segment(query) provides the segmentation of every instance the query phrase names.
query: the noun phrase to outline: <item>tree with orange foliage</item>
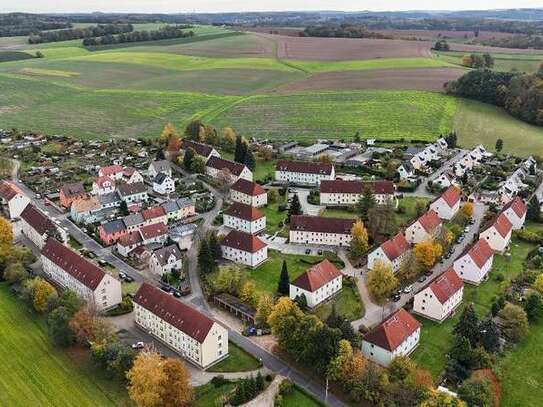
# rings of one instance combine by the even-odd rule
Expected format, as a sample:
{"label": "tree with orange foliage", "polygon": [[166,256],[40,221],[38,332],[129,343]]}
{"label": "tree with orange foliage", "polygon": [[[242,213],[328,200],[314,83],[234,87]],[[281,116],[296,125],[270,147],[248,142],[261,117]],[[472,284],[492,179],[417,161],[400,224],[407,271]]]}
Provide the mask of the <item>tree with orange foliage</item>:
{"label": "tree with orange foliage", "polygon": [[130,397],[138,407],[157,407],[162,406],[162,386],[167,380],[167,375],[163,368],[164,361],[158,352],[149,350],[143,350],[136,358],[132,367],[127,374],[127,379],[129,380],[128,391]]}
{"label": "tree with orange foliage", "polygon": [[466,202],[466,203],[462,205],[461,212],[467,219],[471,219],[473,216],[474,212],[474,208],[472,203],[470,202]]}
{"label": "tree with orange foliage", "polygon": [[430,240],[426,240],[415,245],[414,251],[416,258],[420,264],[424,266],[428,270],[433,267],[442,253],[442,246],[438,243],[436,243]]}
{"label": "tree with orange foliage", "polygon": [[33,305],[35,309],[38,313],[43,313],[50,298],[57,297],[58,295],[56,289],[47,281],[40,277],[36,277],[31,283],[31,291],[32,295]]}
{"label": "tree with orange foliage", "polygon": [[97,319],[95,311],[92,307],[83,307],[78,311],[74,315],[70,321],[69,325],[76,339],[79,344],[84,346],[91,342],[95,341],[95,327]]}
{"label": "tree with orange foliage", "polygon": [[0,246],[10,246],[13,242],[13,232],[11,224],[8,220],[3,217],[0,217]]}
{"label": "tree with orange foliage", "polygon": [[164,128],[159,138],[159,142],[164,146],[168,145],[170,140],[170,139],[175,138],[179,139],[179,135],[175,127],[172,123],[167,123]]}
{"label": "tree with orange foliage", "polygon": [[194,397],[194,393],[190,381],[190,375],[184,364],[180,359],[174,358],[167,358],[163,363],[163,371],[166,377],[166,381],[162,386],[161,396],[162,402],[161,406],[168,407],[182,407],[191,405]]}

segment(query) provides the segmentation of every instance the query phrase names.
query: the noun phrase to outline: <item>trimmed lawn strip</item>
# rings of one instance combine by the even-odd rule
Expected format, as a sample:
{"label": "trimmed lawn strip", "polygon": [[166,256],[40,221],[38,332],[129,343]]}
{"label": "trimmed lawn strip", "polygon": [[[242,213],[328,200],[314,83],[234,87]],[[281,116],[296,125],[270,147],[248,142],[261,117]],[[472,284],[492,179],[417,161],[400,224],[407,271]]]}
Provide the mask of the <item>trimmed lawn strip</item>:
{"label": "trimmed lawn strip", "polygon": [[293,391],[289,394],[283,398],[282,407],[324,407],[324,404],[323,404],[312,396],[296,385],[295,385]]}
{"label": "trimmed lawn strip", "polygon": [[343,288],[337,296],[323,304],[319,305],[314,311],[317,316],[322,320],[325,321],[332,311],[332,305],[336,304],[336,312],[341,316],[351,321],[362,318],[365,312],[356,284],[352,284],[343,279]]}
{"label": "trimmed lawn strip", "polygon": [[239,372],[252,371],[260,368],[262,365],[258,360],[244,350],[233,343],[229,341],[229,356],[225,359],[207,370],[209,372],[216,372],[220,373],[231,372]]}
{"label": "trimmed lawn strip", "polygon": [[195,407],[215,407],[223,404],[217,404],[217,400],[222,400],[223,397],[231,393],[236,387],[236,383],[226,383],[221,386],[217,387],[210,383],[204,384],[206,385],[199,386],[195,388]]}

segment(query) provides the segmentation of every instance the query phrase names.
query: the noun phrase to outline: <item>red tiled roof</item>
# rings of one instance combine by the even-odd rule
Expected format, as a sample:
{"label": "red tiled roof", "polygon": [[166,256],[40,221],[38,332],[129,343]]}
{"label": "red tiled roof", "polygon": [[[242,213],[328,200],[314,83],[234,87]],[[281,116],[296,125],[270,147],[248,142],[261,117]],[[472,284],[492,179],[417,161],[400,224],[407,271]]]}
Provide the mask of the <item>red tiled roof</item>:
{"label": "red tiled roof", "polygon": [[297,215],[292,215],[290,221],[290,231],[304,231],[324,233],[347,234],[351,235],[351,230],[353,225],[357,219],[335,218],[321,217],[317,216]]}
{"label": "red tiled roof", "polygon": [[234,202],[223,214],[249,221],[254,221],[264,217],[264,213],[258,209],[250,205],[245,204],[237,202]]}
{"label": "red tiled roof", "polygon": [[364,336],[363,340],[374,344],[389,351],[393,351],[397,348],[411,335],[420,328],[420,323],[404,309],[401,308],[386,320],[374,329]]}
{"label": "red tiled roof", "polygon": [[65,184],[61,187],[61,191],[64,195],[66,197],[71,197],[86,194],[86,192],[82,182],[77,182],[79,183],[73,183]]}
{"label": "red tiled roof", "polygon": [[99,173],[101,176],[105,176],[114,175],[123,171],[123,167],[119,165],[113,165],[109,166],[103,167],[99,169]]}
{"label": "red tiled roof", "polygon": [[141,227],[140,230],[143,240],[147,240],[150,239],[167,234],[168,230],[166,225],[164,223],[158,222],[160,223],[157,223]]}
{"label": "red tiled roof", "polygon": [[28,204],[21,214],[21,218],[27,223],[41,235],[46,233],[55,231],[57,228],[53,221],[44,214],[37,208],[32,204]]}
{"label": "red tiled roof", "polygon": [[451,209],[453,207],[460,201],[461,194],[461,190],[455,186],[450,185],[447,189],[441,196],[441,197]]}
{"label": "red tiled roof", "polygon": [[230,173],[234,175],[239,176],[246,167],[239,163],[227,160],[215,156],[211,156],[207,161],[206,166],[219,170],[228,169]]}
{"label": "red tiled roof", "polygon": [[12,199],[19,193],[21,193],[20,191],[15,185],[8,181],[3,181],[0,185],[0,197],[6,200],[6,201],[10,201]]}
{"label": "red tiled roof", "polygon": [[421,225],[428,233],[432,232],[435,228],[441,224],[441,220],[437,214],[434,210],[430,209],[418,219],[418,221]]}
{"label": "red tiled roof", "polygon": [[222,241],[222,245],[236,249],[252,253],[255,253],[267,246],[264,242],[257,237],[251,234],[235,230],[231,230]]}
{"label": "red tiled roof", "polygon": [[87,287],[94,291],[98,286],[104,277],[105,273],[98,266],[84,258],[69,248],[53,238],[49,238],[42,250],[41,254]]}
{"label": "red tiled roof", "polygon": [[489,258],[493,257],[493,251],[492,249],[485,239],[480,239],[472,245],[466,252],[465,254],[469,255],[478,267],[481,268],[485,265]]}
{"label": "red tiled roof", "polygon": [[501,236],[505,238],[511,231],[512,229],[512,225],[511,223],[505,214],[502,213],[501,212],[495,220],[492,226],[496,229]]}
{"label": "red tiled roof", "polygon": [[113,187],[115,184],[114,180],[112,179],[108,176],[100,176],[96,178],[94,182],[98,185],[98,187],[102,188],[104,183],[106,182],[110,182]]}
{"label": "red tiled roof", "polygon": [[392,238],[384,242],[381,246],[382,250],[390,261],[393,261],[408,250],[410,246],[404,235],[401,233],[399,233]]}
{"label": "red tiled roof", "polygon": [[338,193],[361,194],[367,185],[372,190],[374,194],[393,194],[395,190],[393,182],[387,181],[364,182],[355,180],[325,180],[321,181],[320,188],[320,193]]}
{"label": "red tiled roof", "polygon": [[181,147],[183,150],[187,150],[188,148],[192,148],[197,154],[201,156],[208,157],[211,153],[213,149],[214,148],[206,144],[195,142],[191,140],[184,139],[182,142]]}
{"label": "red tiled roof", "polygon": [[160,217],[165,215],[165,211],[163,207],[159,206],[149,208],[142,211],[142,215],[145,220],[148,220]]}
{"label": "red tiled roof", "polygon": [[121,246],[127,247],[142,242],[142,238],[140,232],[138,231],[133,231],[121,237],[118,242]]}
{"label": "red tiled roof", "polygon": [[187,305],[147,283],[143,283],[135,295],[134,302],[152,313],[169,324],[180,330],[198,342],[203,343],[208,335],[214,323],[214,321],[195,309]]}
{"label": "red tiled roof", "polygon": [[133,167],[128,167],[123,170],[123,176],[127,177],[131,177],[136,171],[137,170]]}
{"label": "red tiled roof", "polygon": [[257,183],[253,182],[240,178],[232,185],[231,189],[242,193],[248,195],[252,196],[256,196],[267,193],[266,192],[263,187],[262,187]]}
{"label": "red tiled roof", "polygon": [[464,286],[463,281],[459,278],[457,274],[452,267],[451,267],[442,274],[432,281],[429,285],[431,290],[441,304],[445,304],[449,298],[450,298]]}
{"label": "red tiled roof", "polygon": [[279,160],[276,165],[276,171],[296,172],[300,173],[321,174],[325,174],[329,175],[332,173],[333,165],[324,163],[316,162],[297,161],[283,160]]}
{"label": "red tiled roof", "polygon": [[326,259],[321,262],[313,266],[304,273],[294,280],[291,284],[310,292],[314,292],[331,281],[332,281],[343,274],[327,259]]}
{"label": "red tiled roof", "polygon": [[517,217],[521,218],[525,215],[527,211],[527,207],[523,200],[519,197],[515,197],[515,198],[505,205],[502,211],[503,212],[510,208],[514,211],[517,216]]}

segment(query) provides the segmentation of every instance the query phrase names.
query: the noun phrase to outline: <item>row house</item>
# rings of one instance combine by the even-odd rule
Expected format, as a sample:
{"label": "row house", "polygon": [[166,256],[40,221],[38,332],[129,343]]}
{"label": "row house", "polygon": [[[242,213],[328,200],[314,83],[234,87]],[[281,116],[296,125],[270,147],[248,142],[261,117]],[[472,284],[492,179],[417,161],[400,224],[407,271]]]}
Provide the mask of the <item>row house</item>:
{"label": "row house", "polygon": [[312,185],[317,186],[324,180],[331,180],[335,179],[335,169],[333,165],[319,162],[294,161],[286,160],[279,160],[276,165],[275,176],[275,180],[279,182],[307,185]]}
{"label": "row house", "polygon": [[263,187],[257,183],[240,178],[231,186],[230,191],[230,197],[232,201],[250,205],[254,207],[262,207],[267,205],[267,194]]}
{"label": "row house", "polygon": [[134,311],[135,323],[142,329],[169,347],[191,363],[202,369],[207,368],[228,356],[228,330],[202,313],[178,300],[170,295],[147,283],[143,283],[134,296]]}
{"label": "row house", "polygon": [[246,166],[242,164],[232,161],[223,159],[215,156],[211,156],[207,162],[205,171],[207,175],[213,178],[217,178],[220,174],[224,172],[228,173],[230,178],[228,181],[229,184],[233,184],[239,179],[244,179],[248,181],[253,181],[253,175],[250,169]]}
{"label": "row house", "polygon": [[289,297],[294,300],[298,297],[305,296],[308,308],[313,308],[324,302],[332,297],[342,289],[342,273],[327,259],[312,267],[289,284]]}
{"label": "row house", "polygon": [[79,183],[74,183],[64,184],[60,189],[59,197],[61,205],[65,208],[69,209],[71,207],[72,203],[78,200],[85,199],[88,197],[82,182],[77,182]]}
{"label": "row house", "polygon": [[456,186],[458,187],[459,185],[453,173],[445,172],[447,173],[442,173],[439,177],[432,181],[432,185],[438,186],[438,187],[442,189],[447,188],[451,186]]}
{"label": "row house", "polygon": [[209,145],[201,143],[186,139],[182,139],[181,148],[185,153],[189,148],[193,149],[196,154],[205,158],[206,160],[213,156],[217,157],[221,157],[219,152],[213,147]]}
{"label": "row house", "polygon": [[143,240],[141,234],[139,230],[134,230],[129,232],[123,236],[117,241],[116,246],[116,250],[121,256],[128,257],[132,251],[139,247],[143,245]]}
{"label": "row house", "polygon": [[503,253],[509,244],[512,234],[513,227],[507,216],[503,213],[500,213],[494,220],[490,222],[488,227],[483,230],[480,234],[480,239],[485,239],[494,252]]}
{"label": "row house", "polygon": [[113,192],[106,194],[97,196],[100,203],[103,209],[117,208],[120,207],[122,201],[120,197],[117,192]]}
{"label": "row house", "polygon": [[49,237],[54,237],[63,242],[67,242],[68,236],[65,230],[53,222],[50,218],[40,211],[37,207],[30,203],[29,203],[21,213],[20,217],[21,221],[21,232],[40,249],[43,248],[46,242]]}
{"label": "row house", "polygon": [[400,232],[390,239],[381,244],[378,248],[369,253],[367,259],[367,266],[369,270],[373,269],[376,262],[380,261],[391,266],[393,272],[396,273],[400,270],[405,259],[409,256],[410,250],[410,245],[403,234]]}
{"label": "row house", "polygon": [[524,182],[526,175],[524,168],[522,166],[516,169],[501,185],[498,191],[501,196],[502,203],[507,203],[519,194],[523,190],[529,186]]}
{"label": "row house", "polygon": [[9,181],[2,181],[0,184],[0,199],[2,206],[6,208],[6,211],[10,219],[14,219],[20,217],[25,208],[30,204],[30,199],[13,183]]}
{"label": "row house", "polygon": [[117,219],[105,223],[99,226],[98,230],[101,242],[105,245],[109,246],[115,243],[122,237],[129,233],[124,222],[122,219]]}
{"label": "row house", "polygon": [[63,288],[72,290],[89,305],[93,306],[99,311],[105,311],[115,307],[122,302],[122,296],[121,283],[116,279],[106,273],[95,264],[86,259],[57,240],[53,238],[49,238],[41,251],[41,262],[46,279]]}
{"label": "row house", "polygon": [[452,267],[451,267],[419,291],[414,297],[413,312],[440,323],[453,314],[462,301],[464,285],[462,281]]}
{"label": "row house", "polygon": [[479,240],[467,248],[453,263],[453,267],[458,276],[465,282],[476,285],[478,285],[486,278],[492,267],[493,257],[494,253],[492,249],[485,239],[479,239]]}
{"label": "row house", "polygon": [[268,257],[267,246],[263,241],[254,235],[236,230],[232,230],[224,238],[221,243],[222,257],[239,264],[243,264],[248,266],[254,268],[266,261]]}
{"label": "row house", "polygon": [[434,210],[430,209],[424,214],[408,226],[405,231],[405,236],[408,242],[415,244],[425,241],[431,240],[438,236],[441,230],[442,222],[438,215]]}
{"label": "row house", "polygon": [[183,265],[182,260],[182,254],[177,244],[172,244],[167,246],[154,250],[149,260],[149,268],[151,272],[158,275],[162,275],[166,273],[169,273],[173,270],[181,270]]}
{"label": "row house", "polygon": [[100,196],[103,195],[110,194],[115,192],[116,185],[115,180],[107,176],[99,176],[93,181],[91,194]]}
{"label": "row house", "polygon": [[138,213],[133,213],[128,215],[123,218],[123,221],[128,232],[133,232],[131,231],[139,230],[146,222],[142,213],[140,212],[136,212]]}
{"label": "row house", "polygon": [[196,215],[196,211],[194,201],[189,198],[178,198],[180,199],[170,200],[166,202],[161,205],[164,209],[168,221],[176,221],[188,218]]}
{"label": "row house", "polygon": [[81,199],[76,201],[71,204],[70,211],[70,215],[72,219],[75,223],[82,224],[89,224],[97,222],[103,219],[103,215],[102,206],[100,202],[96,196],[92,196],[85,199]]}
{"label": "row house", "polygon": [[516,197],[513,199],[503,207],[502,212],[508,219],[512,225],[512,229],[515,230],[521,229],[523,226],[526,218],[527,210],[527,205],[520,197]]}
{"label": "row house", "polygon": [[147,173],[150,179],[154,179],[158,174],[163,173],[169,176],[170,177],[172,177],[172,169],[171,164],[169,161],[165,160],[157,160],[159,161],[155,161],[151,162],[148,168]]}
{"label": "row house", "polygon": [[420,338],[421,325],[415,318],[404,309],[400,308],[383,322],[364,336],[362,343],[362,353],[368,359],[382,366],[387,367],[395,357],[410,355],[418,345]]}
{"label": "row house", "polygon": [[353,225],[357,219],[333,218],[302,215],[292,215],[290,221],[289,241],[292,243],[336,246],[348,246],[352,238],[351,231]]}
{"label": "row house", "polygon": [[444,220],[450,220],[454,218],[458,212],[460,208],[461,196],[461,190],[455,186],[450,186],[446,191],[442,193],[440,197],[439,197],[430,204],[430,209],[436,212],[439,217]]}
{"label": "row house", "polygon": [[159,223],[167,224],[168,220],[165,210],[162,206],[156,206],[143,210],[141,213],[143,217],[144,221],[144,225],[149,225]]}
{"label": "row house", "polygon": [[160,173],[154,177],[153,182],[153,191],[159,194],[163,195],[167,195],[175,191],[175,182],[173,178],[168,175],[164,173]]}
{"label": "row house", "polygon": [[132,251],[142,246],[153,244],[164,244],[168,238],[168,228],[163,222],[149,225],[142,226],[138,229],[126,233],[117,240],[116,249],[121,256],[128,257]]}
{"label": "row house", "polygon": [[161,244],[165,243],[168,237],[168,230],[167,226],[163,223],[154,223],[156,224],[147,225],[140,228],[141,238],[142,236],[142,241],[144,245],[153,244],[151,243]]}
{"label": "row house", "polygon": [[143,182],[138,183],[134,183],[130,184],[124,183],[120,183],[117,189],[120,199],[125,202],[129,205],[135,203],[147,202],[149,198],[148,197],[147,188]]}
{"label": "row house", "polygon": [[383,181],[365,182],[354,180],[323,180],[320,184],[320,204],[328,206],[351,206],[357,204],[360,200],[366,188],[372,191],[376,204],[383,205],[393,203],[395,190],[394,183],[390,181]]}
{"label": "row house", "polygon": [[223,213],[223,222],[225,226],[234,229],[244,232],[253,234],[257,234],[264,230],[266,226],[266,217],[262,211],[252,206],[237,202],[235,202]]}

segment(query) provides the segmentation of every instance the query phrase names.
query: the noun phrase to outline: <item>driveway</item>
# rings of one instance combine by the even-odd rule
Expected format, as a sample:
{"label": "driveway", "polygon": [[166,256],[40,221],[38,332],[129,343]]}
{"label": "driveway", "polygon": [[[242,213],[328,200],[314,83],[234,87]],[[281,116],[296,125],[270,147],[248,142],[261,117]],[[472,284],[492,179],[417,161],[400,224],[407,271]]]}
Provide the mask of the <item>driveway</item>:
{"label": "driveway", "polygon": [[308,203],[308,199],[311,188],[310,189],[298,187],[290,187],[291,193],[289,193],[289,198],[292,198],[295,193],[297,194],[300,202],[303,214],[308,215],[314,216],[318,216],[321,211],[326,207],[324,206],[316,205]]}

